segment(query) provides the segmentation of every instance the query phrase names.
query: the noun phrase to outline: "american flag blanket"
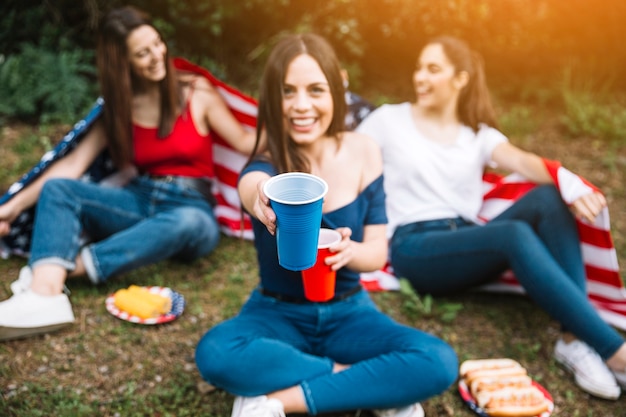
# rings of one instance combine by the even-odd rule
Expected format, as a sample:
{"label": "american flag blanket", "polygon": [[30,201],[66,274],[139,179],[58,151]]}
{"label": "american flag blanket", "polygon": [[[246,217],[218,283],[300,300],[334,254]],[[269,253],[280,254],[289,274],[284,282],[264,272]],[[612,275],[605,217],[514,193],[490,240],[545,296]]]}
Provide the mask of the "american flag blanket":
{"label": "american flag blanket", "polygon": [[[617,256],[610,231],[610,222],[608,209],[606,207],[593,224],[577,220],[581,248],[587,277],[587,287],[588,297],[605,321],[626,331],[626,291],[619,272]],[[505,176],[489,173],[483,177],[484,193],[484,200],[480,215],[481,220],[487,222],[505,210],[519,198],[536,185],[515,174]],[[582,195],[598,189],[595,186],[564,168],[557,161],[543,160],[566,203],[570,204]],[[362,282],[369,291],[399,290],[399,282],[391,266],[387,265],[382,270],[362,275]],[[520,285],[511,271],[506,271],[499,280],[479,288],[486,291],[517,293],[523,294],[524,290]]]}
{"label": "american flag blanket", "polygon": [[[581,244],[588,280],[588,290],[589,298],[605,320],[619,328],[626,329],[626,292],[619,273],[616,253],[610,232],[609,214],[606,208],[593,225],[578,221]],[[242,213],[236,187],[238,175],[248,157],[235,151],[213,131],[215,182],[214,192],[217,202],[215,209],[223,234],[253,239],[252,229],[249,217]],[[99,99],[86,117],[74,125],[53,150],[46,153],[37,165],[15,182],[0,199],[1,205],[34,180],[51,164],[72,150],[102,113],[104,103]],[[480,215],[483,220],[488,221],[499,214],[535,185],[516,175],[504,176],[489,174],[484,176],[484,204]],[[251,97],[217,79],[207,70],[177,57],[175,64],[179,70],[195,73],[206,77],[219,92],[237,119],[249,129],[254,129],[256,125],[257,102]],[[34,207],[23,212],[12,225],[11,234],[0,241],[0,254],[5,258],[11,255],[28,256],[34,211]],[[564,168],[558,162],[545,160],[546,164],[566,203],[570,203],[583,194],[596,188]],[[399,290],[399,281],[389,265],[379,271],[362,274],[362,283],[368,291]],[[83,180],[100,182],[115,172],[107,155],[103,153],[83,176]],[[524,293],[522,288],[511,273],[505,273],[501,279],[482,288],[491,291]]]}

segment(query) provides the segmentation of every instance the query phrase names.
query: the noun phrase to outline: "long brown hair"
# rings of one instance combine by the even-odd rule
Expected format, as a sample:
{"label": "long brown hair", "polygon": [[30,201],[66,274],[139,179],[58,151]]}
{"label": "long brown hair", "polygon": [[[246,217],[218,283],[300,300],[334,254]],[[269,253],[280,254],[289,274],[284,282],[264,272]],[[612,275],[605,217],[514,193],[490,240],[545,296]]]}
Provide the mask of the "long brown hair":
{"label": "long brown hair", "polygon": [[[126,40],[131,32],[141,26],[148,25],[157,30],[152,23],[149,15],[131,6],[127,6],[111,10],[104,18],[101,23],[98,37],[96,57],[100,90],[104,100],[103,120],[111,157],[118,167],[123,167],[131,163],[133,155],[132,140],[132,97],[137,88],[137,82],[131,70]],[[165,57],[167,66],[166,77],[160,83],[160,118],[158,130],[158,136],[163,137],[171,133],[176,117],[180,114],[182,103],[181,92],[178,84],[175,70],[167,52]]]}
{"label": "long brown hair", "polygon": [[285,130],[282,105],[283,97],[283,89],[288,66],[299,55],[306,54],[316,60],[327,79],[334,107],[332,120],[326,134],[339,140],[339,135],[344,129],[344,122],[346,109],[345,94],[339,61],[331,45],[321,36],[311,33],[286,35],[273,48],[268,58],[264,71],[260,87],[257,126],[257,138],[254,155],[260,144],[262,132],[265,131],[270,159],[277,168],[279,173],[295,171],[310,172],[310,165],[298,147],[288,136]]}
{"label": "long brown hair", "polygon": [[455,68],[455,74],[465,71],[470,76],[467,85],[461,90],[457,107],[457,113],[461,122],[466,125],[477,131],[481,123],[488,125],[492,127],[497,127],[497,121],[489,90],[487,86],[483,60],[479,54],[471,49],[464,41],[454,37],[448,36],[441,36],[429,40],[426,45],[438,44],[441,45],[445,54]]}

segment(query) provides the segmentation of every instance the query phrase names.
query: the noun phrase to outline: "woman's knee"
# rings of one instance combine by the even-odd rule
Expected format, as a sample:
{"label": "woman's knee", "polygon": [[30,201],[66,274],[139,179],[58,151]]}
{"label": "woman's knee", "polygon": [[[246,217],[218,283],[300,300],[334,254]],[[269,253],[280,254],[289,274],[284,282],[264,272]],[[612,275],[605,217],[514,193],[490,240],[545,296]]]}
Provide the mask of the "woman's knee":
{"label": "woman's knee", "polygon": [[532,196],[537,214],[544,217],[554,214],[561,216],[564,213],[570,213],[567,205],[563,200],[558,189],[552,184],[544,184],[536,187],[529,192],[529,196]]}
{"label": "woman's knee", "polygon": [[233,371],[233,365],[229,357],[233,350],[228,347],[231,346],[219,326],[212,329],[203,336],[196,347],[195,356],[196,365],[203,379],[210,382],[214,383],[220,380],[225,375]]}
{"label": "woman's knee", "polygon": [[406,370],[408,374],[417,375],[428,378],[428,387],[421,386],[413,388],[418,390],[419,394],[428,397],[440,394],[449,388],[456,380],[458,376],[458,358],[456,353],[452,347],[444,341],[430,334],[421,332],[416,337],[412,346],[406,350],[408,356],[412,358],[406,362],[407,366]]}
{"label": "woman's knee", "polygon": [[219,227],[213,216],[201,209],[192,207],[177,209],[176,214],[172,220],[171,231],[172,236],[187,242],[194,242],[194,245],[199,245],[206,249],[201,252],[207,252],[213,249],[219,241],[220,234]]}
{"label": "woman's knee", "polygon": [[433,395],[436,395],[446,390],[455,382],[458,377],[458,358],[456,353],[453,348],[442,340],[438,340],[438,343],[433,343],[430,348],[429,352],[429,356],[431,359],[432,367],[431,371]]}
{"label": "woman's knee", "polygon": [[503,225],[505,230],[501,230],[501,239],[503,244],[506,244],[506,242],[510,242],[516,245],[519,244],[523,244],[536,235],[532,225],[524,221],[518,220],[512,220]]}
{"label": "woman's knee", "polygon": [[242,378],[242,370],[248,371],[258,366],[258,352],[253,345],[254,335],[249,333],[237,318],[233,318],[214,327],[202,337],[196,348],[195,357],[197,367],[202,378],[211,384],[232,393],[243,395],[257,385],[258,379]]}
{"label": "woman's knee", "polygon": [[543,184],[535,187],[531,192],[536,195],[539,200],[549,203],[556,201],[563,201],[558,190],[553,184]]}
{"label": "woman's knee", "polygon": [[40,201],[45,200],[55,199],[60,199],[67,200],[73,193],[71,185],[77,181],[69,179],[61,178],[53,178],[48,180],[43,184],[42,189],[40,195]]}

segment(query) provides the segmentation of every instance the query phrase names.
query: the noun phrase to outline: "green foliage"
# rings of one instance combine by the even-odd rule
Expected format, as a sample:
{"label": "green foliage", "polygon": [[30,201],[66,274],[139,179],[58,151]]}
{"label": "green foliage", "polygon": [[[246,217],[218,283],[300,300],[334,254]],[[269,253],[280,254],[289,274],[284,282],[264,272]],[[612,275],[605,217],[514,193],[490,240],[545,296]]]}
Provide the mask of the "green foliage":
{"label": "green foliage", "polygon": [[564,74],[561,89],[561,94],[564,110],[560,120],[564,130],[570,137],[586,137],[607,143],[608,147],[603,162],[614,172],[619,169],[620,159],[619,149],[626,144],[626,97],[623,92],[615,91],[613,78],[607,77],[600,81],[583,76],[581,72],[568,68]]}
{"label": "green foliage", "polygon": [[562,92],[565,109],[565,113],[562,118],[562,122],[568,134],[572,136],[589,136],[595,138],[602,138],[610,141],[621,142],[626,141],[626,109],[622,103],[613,99],[609,102],[605,101],[598,95],[590,91],[582,91],[566,90]]}
{"label": "green foliage", "polygon": [[91,105],[96,94],[96,87],[92,80],[95,70],[89,63],[93,56],[90,52],[79,49],[67,49],[57,52],[30,44],[24,44],[18,54],[10,55],[0,66],[0,89],[3,93],[0,103],[0,115],[8,118],[35,119],[42,123],[59,122],[72,123]]}
{"label": "green foliage", "polygon": [[[547,0],[532,8],[523,0],[454,0],[435,2],[427,0],[239,0],[200,0],[189,2],[173,0],[59,0],[42,2],[35,0],[4,0],[0,7],[0,50],[0,59],[10,60],[13,56],[22,54],[21,45],[28,43],[54,52],[64,39],[69,39],[79,50],[93,51],[98,19],[112,8],[127,4],[135,5],[149,12],[167,40],[173,55],[183,56],[207,67],[219,77],[254,96],[257,89],[260,73],[270,48],[283,33],[309,31],[323,35],[333,44],[344,66],[350,69],[353,90],[362,94],[383,97],[392,102],[413,99],[410,77],[420,47],[426,39],[441,34],[451,34],[463,38],[484,57],[489,82],[516,99],[542,104],[553,103],[563,67],[573,63],[581,77],[606,79],[617,89],[626,89],[626,78],[609,74],[622,74],[626,68],[622,44],[625,32],[622,16],[626,13],[626,2],[619,0],[603,0],[601,8],[595,2]],[[609,114],[600,111],[594,130],[601,131],[623,116],[612,109]],[[572,129],[592,123],[577,116],[572,124]],[[73,79],[65,85],[78,85]],[[59,81],[51,90],[58,91]],[[44,111],[39,103],[36,111]]]}
{"label": "green foliage", "polygon": [[427,295],[422,298],[414,291],[409,281],[404,278],[400,280],[400,293],[403,295],[404,299],[402,306],[404,313],[411,317],[422,315],[430,315],[432,312],[432,308],[433,300],[431,296]]}
{"label": "green foliage", "polygon": [[514,348],[518,353],[514,356],[517,357],[530,358],[531,360],[535,360],[537,356],[541,351],[543,345],[538,342],[530,344],[526,343],[515,343]]}
{"label": "green foliage", "polygon": [[55,48],[62,45],[64,39],[70,39],[74,45],[82,49],[91,49],[94,41],[93,32],[97,25],[99,17],[103,10],[125,4],[127,0],[3,0],[0,4],[0,55],[8,56],[19,52],[24,43],[28,43]]}
{"label": "green foliage", "polygon": [[508,136],[525,136],[537,131],[539,119],[537,114],[533,114],[533,107],[522,104],[510,105],[502,112],[499,118],[500,129]]}
{"label": "green foliage", "polygon": [[403,296],[404,300],[402,304],[402,310],[404,314],[413,319],[421,316],[428,317],[436,316],[442,321],[447,323],[455,320],[459,311],[463,309],[463,305],[459,303],[445,302],[438,303],[435,307],[434,301],[432,296],[428,294],[423,296],[417,294],[407,279],[403,278],[400,281],[400,292]]}

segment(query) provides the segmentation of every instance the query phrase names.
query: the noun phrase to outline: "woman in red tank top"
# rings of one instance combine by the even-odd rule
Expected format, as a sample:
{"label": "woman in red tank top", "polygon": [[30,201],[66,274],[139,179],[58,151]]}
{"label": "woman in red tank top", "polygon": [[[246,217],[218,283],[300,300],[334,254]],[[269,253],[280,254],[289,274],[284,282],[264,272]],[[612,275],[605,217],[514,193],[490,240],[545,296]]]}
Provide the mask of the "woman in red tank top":
{"label": "woman in red tank top", "polygon": [[[102,21],[98,37],[97,60],[99,83],[104,102],[104,113],[73,151],[50,167],[36,180],[0,208],[0,236],[10,233],[10,225],[22,211],[36,204],[38,209],[33,232],[29,265],[21,269],[19,279],[11,285],[14,295],[0,304],[0,340],[18,338],[57,330],[73,323],[74,317],[70,302],[63,290],[67,276],[86,275],[96,284],[114,275],[168,258],[189,261],[213,251],[219,240],[219,228],[212,210],[210,180],[213,174],[210,131],[215,131],[237,151],[250,154],[254,145],[254,132],[246,130],[233,116],[218,93],[204,77],[177,71],[170,58],[166,44],[146,14],[132,7],[111,10]],[[105,149],[118,169],[117,188],[77,180]],[[80,236],[88,236],[87,245]]]}

